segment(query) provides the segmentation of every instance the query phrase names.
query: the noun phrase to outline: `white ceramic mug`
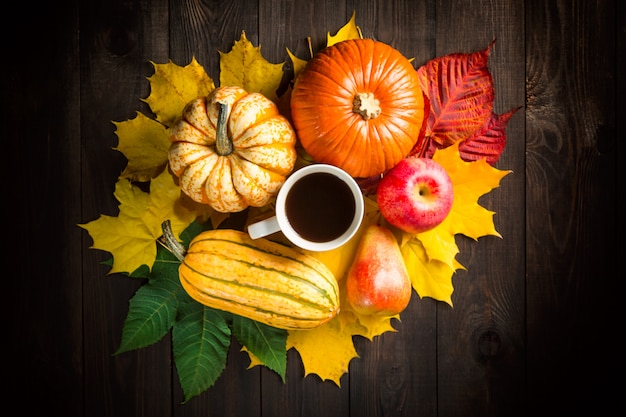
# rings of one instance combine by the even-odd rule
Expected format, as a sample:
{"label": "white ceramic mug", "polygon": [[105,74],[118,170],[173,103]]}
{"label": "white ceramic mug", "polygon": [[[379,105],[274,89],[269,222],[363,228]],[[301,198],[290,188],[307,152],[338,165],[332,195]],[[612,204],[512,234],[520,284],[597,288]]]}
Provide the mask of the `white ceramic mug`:
{"label": "white ceramic mug", "polygon": [[360,188],[354,179],[345,171],[332,165],[324,164],[312,164],[294,171],[286,180],[279,191],[276,200],[275,216],[255,223],[248,226],[248,232],[251,238],[256,239],[281,231],[290,242],[301,248],[313,251],[325,251],[335,249],[351,239],[360,227],[364,213],[364,201]]}

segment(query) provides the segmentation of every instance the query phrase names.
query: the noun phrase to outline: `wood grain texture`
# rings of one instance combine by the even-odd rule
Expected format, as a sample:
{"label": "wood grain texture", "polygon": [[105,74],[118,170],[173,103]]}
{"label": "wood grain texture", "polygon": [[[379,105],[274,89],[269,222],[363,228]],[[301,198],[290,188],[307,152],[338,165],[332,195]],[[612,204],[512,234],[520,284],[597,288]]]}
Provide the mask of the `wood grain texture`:
{"label": "wood grain texture", "polygon": [[[111,150],[118,144],[113,122],[136,118],[136,111],[143,108],[140,99],[148,96],[149,88],[145,80],[152,70],[149,59],[160,60],[167,56],[167,37],[158,34],[168,18],[167,2],[134,2],[114,1],[104,3],[92,2],[79,5],[80,51],[90,51],[80,54],[80,100],[82,204],[82,223],[98,218],[100,214],[118,215],[118,203],[113,197],[114,183],[110,179],[118,176],[126,162],[122,154]],[[117,276],[105,276],[109,268],[101,264],[110,256],[99,251],[88,250],[82,258],[88,260],[83,269],[83,301],[84,309],[83,328],[85,364],[83,369],[85,382],[83,403],[85,415],[101,416],[131,413],[159,416],[167,415],[172,404],[172,376],[170,344],[165,340],[146,349],[114,356],[121,339],[121,331],[128,309],[128,301],[142,282]],[[149,392],[162,400],[156,401],[142,392]],[[95,188],[107,192],[95,193],[88,191]]]}
{"label": "wood grain texture", "polygon": [[240,40],[241,32],[245,31],[248,39],[258,45],[258,33],[259,23],[258,19],[259,7],[258,2],[249,0],[233,1],[206,1],[192,0],[181,2],[171,2],[170,6],[169,57],[175,63],[182,66],[187,65],[193,57],[201,63],[208,75],[215,80],[215,84],[219,86],[219,52],[226,52],[231,49],[235,41]]}
{"label": "wood grain texture", "polygon": [[[30,15],[28,25],[11,25],[13,30],[3,31],[4,39],[15,39],[7,45],[7,60],[0,85],[7,130],[6,135],[3,166],[9,189],[5,201],[13,207],[7,235],[17,250],[17,257],[10,255],[5,292],[5,322],[8,328],[5,370],[5,389],[3,394],[8,404],[33,404],[32,393],[53,412],[63,412],[69,415],[81,415],[83,394],[82,269],[82,234],[75,225],[81,214],[80,197],[80,119],[75,117],[80,111],[80,88],[78,67],[77,4],[73,3],[66,13],[57,20],[48,19],[55,7],[46,4]],[[18,6],[13,11],[19,17],[23,7]],[[34,240],[33,236],[42,236],[45,242]],[[46,63],[53,63],[48,69]]]}
{"label": "wood grain texture", "polygon": [[[617,26],[615,2],[547,2],[528,8],[526,17],[527,27],[527,161],[526,166],[527,208],[543,215],[527,215],[527,346],[528,404],[530,413],[546,409],[566,413],[584,410],[600,414],[615,401],[614,390],[609,380],[621,355],[614,349],[612,331],[617,325],[617,272],[614,251],[608,250],[605,243],[616,224],[605,220],[616,218],[616,169],[615,136],[607,137],[607,132],[616,132],[615,96],[611,93],[616,88],[615,45]],[[598,343],[597,335],[605,335],[607,344]],[[555,385],[564,388],[557,395],[554,391]],[[622,36],[624,23],[622,14],[621,26]]]}
{"label": "wood grain texture", "polygon": [[[507,129],[507,149],[498,168],[514,171],[501,181],[501,187],[479,200],[483,206],[495,212],[494,222],[503,239],[492,236],[480,238],[478,243],[463,237],[457,238],[461,252],[458,258],[467,270],[456,272],[454,279],[453,309],[441,304],[437,310],[438,374],[448,376],[438,379],[438,415],[456,415],[461,408],[465,416],[524,416],[524,386],[525,380],[524,347],[524,258],[515,250],[524,244],[523,222],[515,220],[524,217],[523,148],[523,130],[519,128],[523,115],[520,111],[511,120],[511,129]],[[520,42],[520,35],[524,29],[524,4],[520,2],[496,3],[487,1],[469,2],[438,2],[435,15],[436,19],[435,53],[439,56],[457,51],[468,53],[483,50],[494,40],[488,65],[493,75],[497,100],[494,109],[495,113],[502,113],[523,105],[523,48]]]}
{"label": "wood grain texture", "polygon": [[[613,381],[624,368],[624,344],[616,339],[625,325],[618,308],[624,285],[617,268],[623,231],[620,176],[623,172],[623,151],[626,36],[625,6],[617,0],[382,1],[208,0],[71,0],[63,6],[33,3],[19,5],[16,31],[3,33],[8,49],[2,86],[8,133],[5,161],[11,207],[17,207],[17,219],[10,221],[9,235],[19,250],[8,280],[9,347],[6,400],[28,413],[36,402],[44,404],[48,413],[69,416],[290,416],[532,416],[580,414],[603,415],[620,399]],[[335,32],[354,12],[365,36],[387,42],[414,60],[415,67],[446,53],[479,51],[495,40],[488,63],[496,86],[495,113],[520,107],[507,126],[507,147],[496,167],[512,170],[497,189],[480,199],[480,204],[496,213],[494,222],[502,237],[488,236],[475,241],[459,236],[459,261],[465,268],[454,273],[453,307],[415,294],[396,330],[371,340],[354,338],[359,357],[353,360],[339,387],[314,375],[306,376],[297,351],[288,351],[287,383],[266,368],[248,369],[248,356],[233,342],[225,372],[210,390],[184,404],[168,335],[156,345],[115,356],[130,298],[143,282],[120,275],[107,276],[107,254],[90,248],[92,240],[78,225],[119,211],[113,195],[115,181],[127,161],[113,149],[118,143],[113,122],[133,119],[138,111],[150,114],[146,102],[154,63],[188,64],[194,56],[219,85],[219,51],[227,52],[243,32],[273,64],[287,60],[286,47],[300,58],[308,58],[308,36],[315,51],[325,46],[327,32]]]}

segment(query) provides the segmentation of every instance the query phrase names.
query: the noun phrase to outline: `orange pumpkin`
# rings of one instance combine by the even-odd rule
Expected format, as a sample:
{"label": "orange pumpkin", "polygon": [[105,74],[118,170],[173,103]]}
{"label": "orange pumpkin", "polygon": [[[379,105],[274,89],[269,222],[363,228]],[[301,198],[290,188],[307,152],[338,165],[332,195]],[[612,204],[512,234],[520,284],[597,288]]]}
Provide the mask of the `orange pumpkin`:
{"label": "orange pumpkin", "polygon": [[217,88],[207,97],[200,97],[187,104],[181,116],[171,127],[169,133],[171,144],[168,155],[170,169],[178,177],[182,191],[195,201],[208,205],[220,212],[239,212],[250,206],[260,207],[269,203],[293,169],[296,160],[295,133],[289,121],[279,113],[277,106],[271,100],[259,93],[249,93],[238,87],[223,86]]}
{"label": "orange pumpkin", "polygon": [[326,48],[316,54],[296,78],[291,97],[291,112],[292,122],[302,146],[315,161],[332,164],[343,169],[355,178],[379,175],[391,168],[407,155],[416,143],[424,120],[424,98],[420,88],[416,71],[408,60],[398,51],[385,43],[368,39],[357,39],[343,41]]}

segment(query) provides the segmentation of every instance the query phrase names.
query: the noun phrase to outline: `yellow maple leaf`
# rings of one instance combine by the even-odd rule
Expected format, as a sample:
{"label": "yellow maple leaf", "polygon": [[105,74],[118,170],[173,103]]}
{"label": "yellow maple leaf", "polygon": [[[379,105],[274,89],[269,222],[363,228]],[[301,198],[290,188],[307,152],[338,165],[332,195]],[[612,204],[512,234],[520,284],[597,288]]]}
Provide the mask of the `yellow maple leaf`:
{"label": "yellow maple leaf", "polygon": [[180,116],[185,105],[191,100],[201,96],[207,96],[215,87],[213,80],[207,75],[203,67],[198,63],[194,57],[190,63],[183,68],[170,61],[165,64],[152,63],[155,69],[154,74],[148,78],[151,88],[151,94],[144,100],[156,115],[156,120],[166,126],[171,126],[175,119]]}
{"label": "yellow maple leaf", "polygon": [[346,329],[346,323],[342,323],[340,318],[337,316],[329,322],[319,327],[309,330],[289,331],[287,342],[287,349],[294,348],[298,351],[304,367],[305,375],[316,374],[323,380],[330,380],[340,386],[340,379],[343,374],[348,372],[348,365],[351,360],[358,357],[351,335],[350,326],[360,326],[355,322],[349,323]]}
{"label": "yellow maple leaf", "polygon": [[352,311],[348,304],[348,306],[346,306],[352,313],[361,327],[352,326],[352,331],[353,335],[362,336],[372,341],[375,337],[387,332],[394,332],[398,331],[392,326],[392,319],[400,320],[400,315],[389,316],[367,315],[360,315]]}
{"label": "yellow maple leaf", "polygon": [[294,75],[294,80],[306,66],[308,62],[307,60],[301,59],[296,56],[288,49],[287,48],[287,52],[292,64]]}
{"label": "yellow maple leaf", "polygon": [[453,292],[452,277],[456,269],[463,267],[454,260],[454,268],[444,262],[437,260],[428,260],[424,247],[419,240],[413,239],[406,243],[401,249],[402,255],[410,277],[413,288],[420,297],[429,297],[452,305],[451,296]]}
{"label": "yellow maple leaf", "polygon": [[488,164],[485,159],[468,162],[461,160],[458,148],[458,142],[449,147],[436,151],[432,158],[445,168],[454,185],[454,201],[449,216],[437,228],[439,233],[456,234],[462,234],[476,240],[480,237],[490,235],[501,237],[495,228],[493,221],[494,212],[486,209],[478,204],[479,198],[499,186],[501,179],[513,171],[507,170],[500,170]]}
{"label": "yellow maple leaf", "polygon": [[360,28],[356,24],[356,11],[353,11],[352,15],[349,21],[344,26],[339,29],[335,35],[331,35],[329,31],[327,34],[327,46],[330,46],[342,41],[352,39],[360,39],[363,37]]}
{"label": "yellow maple leaf", "polygon": [[443,262],[451,267],[454,267],[454,260],[459,251],[453,234],[449,233],[448,229],[443,228],[436,228],[418,235],[402,232],[401,247],[413,240],[417,240],[424,249],[424,261],[435,260]]}
{"label": "yellow maple leaf", "polygon": [[162,172],[168,161],[168,151],[170,144],[165,126],[137,111],[136,118],[121,122],[113,122],[116,127],[116,134],[118,138],[118,146],[113,149],[121,152],[128,160],[127,165],[119,178],[134,181],[146,182]]}
{"label": "yellow maple leaf", "polygon": [[359,357],[354,345],[353,336],[362,336],[371,340],[376,336],[388,331],[397,331],[391,325],[391,319],[400,317],[360,316],[354,313],[347,304],[332,321],[313,329],[289,331],[287,341],[287,349],[293,348],[297,350],[304,366],[305,376],[311,374],[317,375],[323,380],[330,380],[340,386],[340,379],[343,374],[348,372],[349,364],[351,360]]}
{"label": "yellow maple leaf", "polygon": [[[352,39],[361,39],[363,38],[361,30],[356,24],[356,11],[354,11],[349,21],[337,31],[335,35],[331,35],[330,32],[327,32],[327,46],[330,46],[342,41]],[[304,68],[308,62],[307,60],[298,58],[287,47],[287,52],[292,64],[295,79]],[[310,53],[313,54],[312,51],[309,44]]]}
{"label": "yellow maple leaf", "polygon": [[249,92],[259,92],[274,102],[278,102],[277,91],[282,80],[284,63],[274,64],[267,61],[261,54],[261,46],[256,47],[245,37],[245,31],[242,31],[240,40],[235,42],[233,48],[228,53],[220,52],[220,85],[225,86],[238,86],[243,88]]}
{"label": "yellow maple leaf", "polygon": [[247,368],[248,369],[250,369],[256,366],[266,366],[266,364],[262,361],[255,355],[245,346],[242,346],[240,350],[241,352],[245,352],[248,355],[250,362]]}
{"label": "yellow maple leaf", "polygon": [[119,202],[119,213],[116,217],[104,215],[88,223],[78,225],[88,231],[93,241],[91,248],[107,251],[113,256],[113,264],[109,273],[126,272],[131,273],[141,266],[146,265],[151,268],[156,257],[156,241],[162,234],[161,224],[167,219],[171,220],[172,229],[176,237],[200,214],[190,210],[181,203],[179,187],[175,185],[172,176],[166,170],[151,181],[149,193],[143,191],[126,179],[118,180],[115,187],[114,195]]}
{"label": "yellow maple leaf", "polygon": [[455,238],[455,234],[463,234],[476,240],[480,237],[490,235],[501,237],[493,223],[493,213],[478,204],[478,198],[499,186],[500,180],[511,172],[496,169],[483,160],[466,162],[461,159],[458,148],[459,143],[447,147],[436,151],[432,158],[445,168],[452,181],[454,190],[454,200],[450,213],[442,223],[432,230],[418,234],[402,233],[401,250],[412,280],[413,287],[420,297],[428,296],[452,305],[451,296],[453,291],[452,276],[457,269],[464,268],[455,258],[459,251]]}
{"label": "yellow maple leaf", "polygon": [[353,343],[353,336],[362,336],[371,339],[387,331],[396,331],[391,324],[391,319],[400,317],[361,316],[354,312],[345,298],[345,278],[352,263],[355,255],[360,237],[367,226],[380,221],[380,215],[377,204],[371,198],[365,198],[365,216],[360,229],[351,240],[339,248],[329,251],[320,252],[304,251],[309,255],[321,260],[331,271],[337,279],[339,284],[341,297],[341,308],[339,314],[331,321],[313,330],[299,331],[290,331],[287,340],[288,347],[293,347],[299,352],[307,374],[316,374],[323,380],[328,379],[334,381],[338,386],[341,377],[348,369],[349,362],[358,356]]}

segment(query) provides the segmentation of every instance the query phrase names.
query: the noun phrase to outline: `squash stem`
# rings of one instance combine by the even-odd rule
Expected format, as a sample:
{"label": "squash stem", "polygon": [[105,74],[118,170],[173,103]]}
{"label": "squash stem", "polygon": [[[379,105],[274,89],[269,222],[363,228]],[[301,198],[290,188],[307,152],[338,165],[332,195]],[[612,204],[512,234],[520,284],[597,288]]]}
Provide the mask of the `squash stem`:
{"label": "squash stem", "polygon": [[234,147],[232,141],[228,136],[227,132],[228,104],[229,103],[219,102],[220,110],[219,108],[216,130],[216,153],[221,156],[225,156],[230,155],[234,151]]}
{"label": "squash stem", "polygon": [[185,247],[179,242],[175,238],[172,230],[170,220],[165,220],[162,224],[163,236],[164,241],[165,239],[165,246],[179,261],[183,262],[186,252]]}

